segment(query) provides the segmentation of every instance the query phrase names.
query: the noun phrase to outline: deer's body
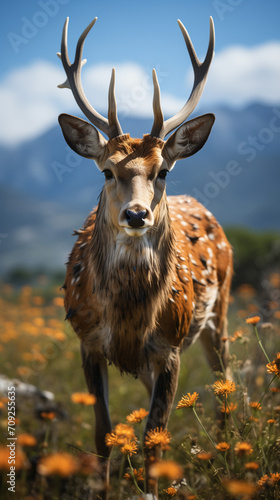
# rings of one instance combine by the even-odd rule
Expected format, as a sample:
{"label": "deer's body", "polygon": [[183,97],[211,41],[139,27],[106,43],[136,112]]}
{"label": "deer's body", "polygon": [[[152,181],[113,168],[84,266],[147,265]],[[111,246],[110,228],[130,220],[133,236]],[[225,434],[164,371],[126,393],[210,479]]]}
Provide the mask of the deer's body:
{"label": "deer's body", "polygon": [[[154,92],[154,123],[150,134],[144,135],[143,139],[134,139],[123,133],[117,118],[114,85],[115,74],[113,70],[109,93],[109,105],[108,120],[99,115],[86,99],[81,85],[82,49],[85,38],[95,21],[88,26],[79,39],[74,64],[70,64],[67,52],[67,21],[63,30],[61,57],[68,78],[62,87],[70,87],[77,102],[90,121],[109,136],[108,142],[90,123],[72,116],[63,114],[58,118],[65,138],[72,149],[82,156],[93,159],[105,176],[105,182],[97,209],[90,214],[82,230],[77,232],[78,238],[69,259],[65,284],[65,299],[66,315],[80,339],[84,372],[89,391],[97,396],[97,401],[94,407],[96,419],[96,446],[98,455],[105,458],[104,477],[108,480],[106,464],[110,451],[105,442],[105,435],[111,431],[108,403],[107,363],[113,363],[123,372],[127,372],[140,377],[150,393],[151,401],[145,432],[157,428],[166,428],[177,386],[181,350],[200,337],[208,360],[213,370],[221,369],[218,351],[226,368],[226,344],[220,340],[227,335],[227,309],[232,270],[232,251],[222,229],[210,212],[195,200],[187,196],[166,197],[165,178],[177,160],[190,156],[202,148],[210,133],[215,117],[210,113],[183,123],[196,105],[202,92],[214,51],[214,27],[211,19],[209,48],[203,64],[198,60],[188,35],[183,25],[179,22],[191,59],[195,74],[194,86],[190,98],[182,109],[171,119],[164,121],[160,103],[160,93],[155,71],[153,72]],[[146,453],[146,476],[148,490],[157,493],[156,481],[149,482],[149,466],[151,461],[160,456],[157,448]],[[175,128],[174,133],[164,142],[164,137]],[[102,498],[108,498],[105,487]]]}

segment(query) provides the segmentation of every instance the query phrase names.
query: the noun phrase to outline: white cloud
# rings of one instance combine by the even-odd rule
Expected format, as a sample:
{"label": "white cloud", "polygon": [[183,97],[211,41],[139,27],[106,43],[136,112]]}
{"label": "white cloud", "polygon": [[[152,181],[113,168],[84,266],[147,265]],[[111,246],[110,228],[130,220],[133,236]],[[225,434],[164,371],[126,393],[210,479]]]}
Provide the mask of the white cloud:
{"label": "white cloud", "polygon": [[[0,134],[0,143],[8,145],[13,145],[38,136],[57,123],[57,117],[60,112],[79,113],[77,106],[70,91],[66,89],[57,89],[57,85],[65,79],[63,69],[57,64],[52,64],[45,61],[36,61],[30,65],[10,72],[0,85],[0,107],[1,111]],[[280,42],[271,42],[253,48],[233,47],[226,49],[215,56],[203,97],[203,105],[224,103],[230,105],[243,105],[255,101],[259,101],[274,105],[280,103]],[[119,117],[128,116],[151,117],[153,88],[151,74],[137,63],[125,62],[117,65],[116,91]],[[100,64],[86,67],[83,71],[83,79],[85,92],[89,100],[100,113],[107,115],[107,96],[112,64]],[[162,108],[166,116],[176,113],[184,103],[184,99],[178,99],[174,94],[164,92],[164,75],[158,71],[162,92]],[[192,86],[193,76],[191,71],[187,76],[188,88]]]}
{"label": "white cloud", "polygon": [[[249,103],[259,101],[270,105],[274,105],[280,103],[280,42],[270,42],[259,46],[250,48],[240,47],[233,47],[226,49],[215,56],[209,75],[203,98],[204,102],[211,103],[223,103],[233,105],[242,106]],[[193,77],[189,76],[188,80]]]}

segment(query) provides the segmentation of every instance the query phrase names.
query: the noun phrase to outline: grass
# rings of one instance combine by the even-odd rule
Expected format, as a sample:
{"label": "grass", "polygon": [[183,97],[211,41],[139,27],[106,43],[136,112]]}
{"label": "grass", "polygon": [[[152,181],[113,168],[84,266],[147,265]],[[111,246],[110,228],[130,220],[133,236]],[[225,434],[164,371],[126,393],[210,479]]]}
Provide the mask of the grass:
{"label": "grass", "polygon": [[[250,286],[242,286],[233,297],[229,317],[230,364],[234,375],[235,390],[228,395],[214,394],[213,383],[224,378],[222,374],[212,374],[205,360],[199,341],[182,354],[179,385],[168,429],[170,433],[169,449],[164,452],[162,464],[156,464],[154,474],[159,477],[159,498],[224,500],[228,498],[255,499],[275,499],[280,497],[280,445],[279,422],[280,405],[279,362],[271,366],[276,372],[269,373],[266,365],[275,359],[280,347],[280,307],[277,301],[266,302],[266,316],[269,309],[270,325],[256,326],[245,323],[247,317],[261,315],[262,300]],[[72,394],[86,391],[79,350],[79,342],[72,330],[64,321],[63,296],[56,286],[24,287],[17,289],[2,283],[0,306],[0,353],[1,373],[54,393],[55,402],[23,397],[16,391],[16,435],[18,439],[16,461],[16,498],[31,500],[86,499],[90,493],[97,495],[100,484],[100,471],[93,449],[94,416],[91,405],[74,403],[71,399]],[[132,424],[135,436],[123,453],[117,439],[111,456],[111,487],[110,498],[114,500],[131,498],[143,489],[143,452],[140,438],[145,421]],[[110,410],[113,426],[126,422],[127,415],[140,408],[149,408],[147,392],[140,382],[131,377],[121,376],[114,367],[110,367]],[[5,500],[12,497],[7,484],[7,460],[8,414],[7,393],[0,395],[0,468],[2,473],[0,481],[0,497]],[[195,393],[199,395],[194,405],[180,409],[175,408],[183,395]],[[223,428],[215,412],[215,401],[230,410]],[[271,278],[273,286],[278,285],[275,273]],[[275,287],[275,298],[280,295]]]}

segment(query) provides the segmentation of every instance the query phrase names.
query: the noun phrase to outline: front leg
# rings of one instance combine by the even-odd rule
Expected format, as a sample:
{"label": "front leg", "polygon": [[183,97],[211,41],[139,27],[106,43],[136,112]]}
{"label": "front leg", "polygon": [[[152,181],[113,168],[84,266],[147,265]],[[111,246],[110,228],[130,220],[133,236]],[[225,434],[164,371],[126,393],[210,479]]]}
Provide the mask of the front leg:
{"label": "front leg", "polygon": [[[158,371],[155,382],[151,402],[149,415],[148,416],[144,439],[146,439],[148,432],[154,429],[166,429],[169,417],[172,407],[178,383],[178,379],[180,366],[180,352],[179,348],[174,348],[163,366]],[[153,493],[157,498],[158,492],[158,488],[157,481],[150,477],[149,471],[150,465],[161,458],[161,446],[156,446],[151,448],[145,447],[146,486],[147,487],[147,491]]]}
{"label": "front leg", "polygon": [[106,434],[111,432],[111,424],[108,407],[108,382],[107,363],[105,357],[98,355],[98,356],[88,352],[83,344],[81,344],[81,352],[82,356],[84,373],[89,392],[95,395],[97,399],[95,406],[94,404],[95,418],[95,437],[96,451],[100,461],[102,470],[101,474],[104,484],[104,488],[101,494],[102,499],[107,499],[107,492],[109,481],[109,462],[110,450],[105,443],[105,438]]}

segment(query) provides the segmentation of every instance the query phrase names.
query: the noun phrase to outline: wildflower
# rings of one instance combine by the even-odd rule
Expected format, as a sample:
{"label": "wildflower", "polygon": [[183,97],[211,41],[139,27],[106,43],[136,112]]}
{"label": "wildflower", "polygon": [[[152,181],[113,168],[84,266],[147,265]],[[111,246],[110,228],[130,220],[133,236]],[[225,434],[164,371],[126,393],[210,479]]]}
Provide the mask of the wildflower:
{"label": "wildflower", "polygon": [[142,408],[139,409],[141,410],[136,410],[134,411],[126,417],[126,420],[130,423],[139,423],[148,415],[148,411]]}
{"label": "wildflower", "polygon": [[214,392],[215,394],[220,395],[227,395],[235,391],[236,389],[235,383],[233,381],[227,380],[224,381],[222,380],[218,381],[217,381],[213,384]]}
{"label": "wildflower", "polygon": [[236,410],[237,406],[237,404],[231,403],[227,404],[228,405],[223,404],[220,408],[220,409],[222,413],[226,413],[228,414]]}
{"label": "wildflower", "polygon": [[265,474],[267,475],[262,476],[258,482],[258,486],[261,487],[266,486],[264,485],[273,486],[280,481],[280,474],[278,473],[270,473],[270,475]]}
{"label": "wildflower", "polygon": [[[6,446],[0,446],[0,470],[10,470],[11,463],[10,465],[9,463],[10,457],[10,449]],[[11,464],[15,466],[17,470],[24,468],[27,468],[28,464],[27,458],[21,448],[17,447],[16,446],[15,455],[15,463]]]}
{"label": "wildflower", "polygon": [[276,423],[276,419],[268,419],[267,422],[269,424],[275,424]]}
{"label": "wildflower", "polygon": [[52,420],[55,418],[56,414],[57,413],[53,412],[49,411],[51,412],[41,412],[40,415],[43,419]]}
{"label": "wildflower", "polygon": [[258,470],[259,468],[259,467],[258,463],[254,462],[249,462],[245,464],[245,469],[250,470]]}
{"label": "wildflower", "polygon": [[157,478],[159,477],[163,477],[167,478],[171,480],[178,480],[182,478],[183,476],[183,470],[181,466],[177,463],[176,462],[171,460],[166,460],[168,461],[160,461],[155,463],[150,466],[150,475]]}
{"label": "wildflower", "polygon": [[274,387],[273,387],[269,390],[274,394],[279,393],[280,392],[280,388]]}
{"label": "wildflower", "polygon": [[162,490],[166,493],[170,496],[171,496],[171,497],[176,495],[177,494],[177,490],[173,487],[169,487],[169,488]]}
{"label": "wildflower", "polygon": [[162,450],[167,450],[170,448],[169,445],[171,439],[171,435],[167,430],[160,428],[161,429],[157,428],[156,429],[149,431],[148,431],[145,442],[145,446],[148,448],[152,448],[159,445]]}
{"label": "wildflower", "polygon": [[138,450],[137,445],[137,441],[127,440],[120,449],[121,453],[126,454],[130,454],[128,455],[132,456],[132,454],[136,454]]}
{"label": "wildflower", "polygon": [[240,496],[247,499],[251,497],[255,494],[256,490],[256,486],[253,484],[249,482],[241,480],[225,480],[227,481],[223,481],[223,485],[229,494],[236,497],[236,496]]}
{"label": "wildflower", "polygon": [[221,442],[216,445],[216,449],[221,452],[226,452],[230,447],[230,445],[226,442]]}
{"label": "wildflower", "polygon": [[[139,481],[143,481],[144,479],[144,468],[139,468],[138,470],[134,468],[133,470],[133,474],[137,482]],[[131,478],[131,474],[129,473],[125,473],[124,476],[125,479],[130,480]]]}
{"label": "wildflower", "polygon": [[44,457],[40,459],[38,466],[38,470],[39,474],[46,476],[53,475],[57,475],[63,477],[67,477],[73,475],[78,470],[78,466],[77,462],[72,455],[65,452],[57,452],[59,453],[54,453]]}
{"label": "wildflower", "polygon": [[260,321],[260,317],[258,316],[253,316],[255,317],[248,318],[246,319],[246,323],[249,324],[255,325]]}
{"label": "wildflower", "polygon": [[31,447],[36,445],[37,444],[37,440],[36,439],[33,435],[26,433],[24,434],[19,434],[17,437],[17,443],[21,446],[29,446]]}
{"label": "wildflower", "polygon": [[248,443],[244,441],[245,442],[238,442],[235,446],[234,450],[236,454],[236,455],[241,456],[250,455],[253,451],[252,446]]}
{"label": "wildflower", "polygon": [[117,426],[116,424],[114,431],[111,432],[106,435],[105,439],[107,446],[116,446],[114,445],[121,447],[128,442],[132,441],[136,441],[136,437],[134,431],[134,429],[130,426],[126,424],[118,424]]}
{"label": "wildflower", "polygon": [[209,452],[208,453],[206,452],[201,452],[196,455],[196,457],[200,460],[206,460],[206,461],[210,460],[213,456],[213,454]]}
{"label": "wildflower", "polygon": [[279,378],[280,376],[280,353],[277,353],[276,359],[273,362],[269,363],[266,365],[268,373],[271,373],[277,375]]}
{"label": "wildflower", "polygon": [[96,398],[93,394],[83,393],[77,393],[79,392],[71,394],[71,401],[77,404],[87,405],[91,405],[96,403]]}
{"label": "wildflower", "polygon": [[261,403],[255,402],[250,402],[249,405],[250,406],[255,410],[261,410],[262,408],[260,404]]}
{"label": "wildflower", "polygon": [[187,395],[182,397],[177,406],[176,409],[187,408],[194,406],[199,396],[200,395],[196,392],[192,393],[194,394],[188,393],[187,394]]}

